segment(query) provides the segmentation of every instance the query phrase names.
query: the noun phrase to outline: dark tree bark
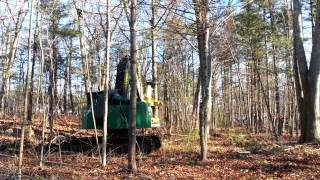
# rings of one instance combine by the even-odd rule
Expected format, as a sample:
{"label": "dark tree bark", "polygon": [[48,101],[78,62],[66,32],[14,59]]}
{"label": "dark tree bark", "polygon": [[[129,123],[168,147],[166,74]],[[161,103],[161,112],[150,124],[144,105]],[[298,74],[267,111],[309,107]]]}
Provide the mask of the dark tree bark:
{"label": "dark tree bark", "polygon": [[199,120],[200,130],[200,147],[201,145],[200,160],[203,161],[207,161],[207,148],[209,129],[209,122],[211,111],[211,94],[212,68],[212,64],[211,60],[208,56],[209,32],[208,17],[209,5],[207,0],[194,0],[195,11],[196,15],[197,33],[198,47],[199,51],[200,67],[200,74],[201,92],[201,96],[202,100],[200,104]]}
{"label": "dark tree bark", "polygon": [[[55,42],[53,42],[52,49],[52,54],[49,59],[49,83],[50,83],[48,87],[49,101],[49,110],[48,117],[50,132],[50,136],[53,137],[54,111],[55,104],[56,100],[56,82],[55,77],[56,79],[55,71],[56,73],[57,50]],[[54,39],[53,37],[52,39]]]}
{"label": "dark tree bark", "polygon": [[319,77],[320,73],[320,1],[317,1],[316,6],[316,12],[315,25],[312,38],[313,43],[310,64],[310,66],[308,70],[307,62],[303,42],[301,36],[301,29],[299,19],[300,14],[301,16],[301,2],[298,0],[293,0],[293,26],[294,48],[294,55],[293,64],[295,80],[297,99],[300,116],[301,130],[300,143],[313,142],[320,143],[320,106],[319,102],[320,96],[320,81]]}

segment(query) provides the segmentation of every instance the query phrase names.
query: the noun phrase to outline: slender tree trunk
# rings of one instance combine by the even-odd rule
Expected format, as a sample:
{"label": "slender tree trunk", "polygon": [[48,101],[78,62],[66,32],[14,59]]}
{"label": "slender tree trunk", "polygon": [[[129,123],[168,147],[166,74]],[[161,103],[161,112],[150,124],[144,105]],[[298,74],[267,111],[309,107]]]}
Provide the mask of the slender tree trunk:
{"label": "slender tree trunk", "polygon": [[106,166],[106,162],[107,142],[107,128],[108,110],[108,100],[109,82],[109,69],[110,63],[109,65],[110,53],[110,47],[111,39],[110,34],[111,36],[110,29],[110,6],[111,0],[107,0],[107,25],[106,23],[107,28],[105,36],[106,40],[106,50],[105,54],[106,58],[105,60],[106,68],[104,72],[105,72],[105,79],[104,77],[105,83],[104,81],[105,100],[104,104],[105,106],[104,113],[103,132],[103,145],[102,143],[103,152],[102,165],[105,166]]}
{"label": "slender tree trunk", "polygon": [[199,120],[200,122],[200,147],[201,145],[200,160],[205,162],[207,159],[207,148],[209,129],[209,120],[211,116],[211,97],[212,65],[211,58],[209,58],[208,50],[209,38],[209,30],[208,17],[209,5],[207,0],[193,0],[196,14],[197,30],[197,34],[199,54],[200,63],[201,91],[202,102],[200,104]]}
{"label": "slender tree trunk", "polygon": [[[36,58],[38,46],[37,37],[39,33],[38,31],[39,29],[38,12],[36,15],[36,24],[34,36],[34,40],[32,48],[33,48],[32,66],[31,73],[31,77],[30,82],[31,80],[30,86],[30,90],[28,96],[29,96],[29,100],[28,115],[27,119],[31,124],[32,119],[32,115],[33,107],[32,109],[33,103],[33,93],[34,87],[33,83],[34,79],[34,70]],[[30,135],[32,130],[33,129],[29,128],[29,132],[28,134]]]}
{"label": "slender tree trunk", "polygon": [[68,102],[67,98],[68,82],[68,57],[65,62],[64,60],[64,79],[63,94],[63,110],[64,114],[67,114],[68,112]]}
{"label": "slender tree trunk", "polygon": [[26,127],[29,123],[28,124],[28,119],[30,111],[28,111],[30,105],[31,106],[33,105],[29,104],[29,97],[30,99],[29,93],[31,88],[32,80],[31,82],[32,76],[32,69],[33,65],[32,54],[32,24],[33,4],[33,0],[30,0],[29,3],[30,17],[29,22],[29,26],[28,45],[28,66],[26,83],[25,90],[24,109],[24,115],[21,126],[21,134],[20,141],[19,156],[18,169],[18,173],[17,175],[18,179],[21,179],[22,175],[23,156],[25,132],[25,125]]}
{"label": "slender tree trunk", "polygon": [[137,171],[136,158],[136,145],[135,147],[136,139],[136,112],[137,90],[137,80],[136,75],[137,77],[137,71],[136,66],[137,62],[136,57],[137,57],[136,36],[136,21],[137,1],[135,0],[131,0],[130,12],[130,45],[131,71],[131,79],[130,83],[131,87],[130,98],[130,122],[128,136],[129,134],[128,155],[128,169],[133,172]]}
{"label": "slender tree trunk", "polygon": [[[280,118],[280,101],[279,82],[277,65],[277,48],[275,44],[273,42],[272,45],[272,55],[273,65],[275,88],[275,112],[274,123],[278,125],[277,130],[277,134],[281,136],[282,134],[282,125],[283,125]],[[274,15],[272,11],[273,7],[273,6],[270,1],[271,0],[268,0],[269,12],[270,16],[271,30],[272,34],[275,34],[274,17]]]}
{"label": "slender tree trunk", "polygon": [[80,49],[81,53],[82,67],[83,79],[85,87],[85,93],[88,93],[88,85],[86,73],[85,74],[86,70],[85,64],[88,62],[87,57],[85,50],[84,41],[85,41],[84,36],[84,30],[83,23],[84,25],[83,15],[83,11],[81,9],[77,9],[78,18],[79,22],[80,42]]}
{"label": "slender tree trunk", "polygon": [[[158,100],[158,77],[156,57],[156,31],[155,33],[156,28],[156,24],[155,19],[157,15],[157,10],[156,6],[157,0],[152,0],[152,4],[151,8],[152,12],[151,23],[151,30],[152,48],[152,73],[153,89],[153,98],[156,100]],[[154,106],[153,109],[153,116],[157,118],[158,116],[158,106]]]}
{"label": "slender tree trunk", "polygon": [[196,87],[193,97],[193,109],[192,113],[194,116],[194,127],[196,127],[199,115],[199,109],[201,90],[201,84],[200,73],[199,71],[198,75]]}
{"label": "slender tree trunk", "polygon": [[69,92],[70,104],[70,108],[73,114],[75,112],[74,107],[74,103],[72,89],[72,83],[71,79],[72,79],[71,75],[72,61],[72,55],[73,57],[72,49],[73,47],[72,38],[70,38],[70,46],[69,51],[68,66],[67,72],[68,76],[68,82]]}
{"label": "slender tree trunk", "polygon": [[94,103],[92,91],[91,70],[90,72],[91,62],[91,58],[87,58],[86,48],[86,42],[84,39],[83,20],[83,14],[82,16],[83,10],[77,9],[78,16],[80,20],[80,42],[80,46],[82,61],[84,63],[82,67],[83,68],[83,72],[85,83],[85,91],[89,94],[90,98],[91,110],[95,137],[98,155],[99,155],[100,161],[102,161],[101,156],[100,149],[100,145],[98,139],[98,133],[96,123],[96,119],[94,107]]}
{"label": "slender tree trunk", "polygon": [[57,51],[56,46],[54,41],[53,43],[52,51],[50,54],[50,59],[49,57],[50,62],[49,73],[49,81],[50,83],[48,87],[49,99],[49,110],[48,117],[50,132],[50,138],[54,137],[53,136],[54,115],[55,103],[56,99],[55,92],[56,81],[55,80],[55,71],[56,65],[55,67],[56,62],[57,54],[56,56]]}
{"label": "slender tree trunk", "polygon": [[47,106],[45,94],[42,87],[44,77],[43,79],[43,77],[45,65],[45,57],[42,42],[42,24],[40,20],[39,22],[39,17],[41,20],[41,12],[39,9],[39,3],[37,3],[37,7],[38,11],[37,10],[38,16],[39,25],[38,36],[39,45],[40,57],[40,75],[38,83],[39,83],[39,89],[38,94],[40,97],[38,98],[37,99],[37,104],[39,104],[38,100],[41,98],[42,102],[43,119],[42,122],[42,131],[41,138],[42,136],[41,144],[40,161],[39,165],[41,166],[43,165],[44,153],[45,137],[45,133],[47,120],[47,116],[46,112],[47,112],[46,104]]}

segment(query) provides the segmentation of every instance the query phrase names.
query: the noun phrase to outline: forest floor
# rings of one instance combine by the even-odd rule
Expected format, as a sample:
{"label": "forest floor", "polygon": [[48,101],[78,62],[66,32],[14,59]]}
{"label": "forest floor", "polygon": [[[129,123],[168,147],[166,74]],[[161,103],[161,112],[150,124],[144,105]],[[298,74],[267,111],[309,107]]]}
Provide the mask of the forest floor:
{"label": "forest floor", "polygon": [[[23,169],[23,179],[140,179],[320,179],[320,146],[308,144],[300,145],[295,143],[297,139],[286,136],[282,137],[278,142],[272,141],[270,137],[264,134],[256,135],[251,135],[246,133],[239,129],[233,129],[222,131],[220,130],[210,135],[210,139],[208,147],[208,162],[199,162],[199,139],[196,132],[183,133],[165,137],[160,149],[150,154],[138,154],[137,159],[138,173],[129,173],[126,168],[127,160],[126,154],[109,153],[106,168],[101,167],[99,157],[94,151],[84,153],[76,152],[53,152],[46,155],[46,160],[43,167],[39,167],[39,152],[35,147],[39,140],[28,141],[25,149]],[[17,156],[19,144],[14,129],[18,127],[17,119],[13,118],[4,120],[0,120],[0,179],[8,179],[12,178],[17,170]],[[79,130],[78,127],[77,119],[73,117],[61,117],[56,121],[55,130],[61,132],[68,132],[71,134],[93,135],[93,131]],[[33,128],[35,131],[35,137],[41,137],[36,129],[40,130],[41,123],[35,120]]]}

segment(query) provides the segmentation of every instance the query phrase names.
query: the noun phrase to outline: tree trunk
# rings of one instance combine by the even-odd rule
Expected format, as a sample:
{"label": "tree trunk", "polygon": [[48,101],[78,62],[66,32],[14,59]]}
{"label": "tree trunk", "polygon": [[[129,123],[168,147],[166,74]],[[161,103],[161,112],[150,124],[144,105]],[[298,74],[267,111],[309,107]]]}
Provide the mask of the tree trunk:
{"label": "tree trunk", "polygon": [[[277,124],[277,133],[280,137],[282,134],[282,126],[283,126],[282,122],[280,118],[280,101],[279,82],[277,65],[277,48],[275,44],[273,42],[272,45],[272,55],[273,65],[275,88],[275,112],[274,123]],[[273,6],[270,1],[271,0],[268,0],[269,12],[270,16],[271,32],[274,36],[275,32],[274,17],[274,15],[272,11],[273,7]]]}
{"label": "tree trunk", "polygon": [[72,83],[71,79],[72,79],[71,75],[72,61],[72,49],[73,45],[72,42],[72,38],[70,38],[70,45],[69,52],[70,50],[68,61],[68,70],[67,68],[68,80],[69,93],[70,103],[70,108],[73,114],[75,112],[74,107],[74,103],[72,91]]}
{"label": "tree trunk", "polygon": [[211,94],[212,68],[212,64],[211,60],[208,55],[209,33],[208,15],[209,7],[207,0],[194,0],[196,16],[197,30],[197,36],[199,53],[200,65],[200,71],[201,93],[202,101],[200,104],[199,120],[200,130],[200,147],[201,145],[200,160],[203,161],[207,161],[207,146],[209,130],[209,122],[211,111]]}
{"label": "tree trunk", "polygon": [[[36,58],[38,46],[37,35],[38,37],[39,31],[38,33],[39,27],[39,22],[38,20],[39,16],[37,12],[36,17],[36,24],[34,36],[33,49],[32,65],[31,72],[31,77],[30,82],[31,80],[30,86],[30,90],[28,96],[29,96],[29,100],[28,115],[27,120],[31,123],[32,119],[33,107],[32,109],[33,103],[33,92],[34,88],[33,84],[34,78],[34,70]],[[31,128],[27,129],[29,130],[28,134],[31,135],[32,128],[31,130]]]}
{"label": "tree trunk", "polygon": [[33,0],[32,0],[29,2],[30,16],[29,23],[28,52],[28,66],[26,84],[25,89],[24,110],[24,115],[21,126],[21,131],[20,144],[19,153],[18,172],[18,179],[21,179],[22,175],[23,152],[24,148],[25,128],[29,123],[28,124],[28,119],[30,111],[28,110],[30,105],[31,107],[32,105],[33,104],[29,104],[29,93],[31,88],[32,80],[31,82],[32,77],[32,73],[33,61],[31,56],[32,52],[32,24],[33,4]]}
{"label": "tree trunk", "polygon": [[84,38],[84,32],[83,23],[84,25],[83,18],[83,11],[81,9],[77,9],[77,13],[79,22],[80,42],[80,49],[81,53],[82,67],[83,79],[85,87],[85,93],[88,93],[88,85],[86,73],[85,74],[86,69],[85,64],[88,62],[85,48],[84,43],[85,39]]}
{"label": "tree trunk", "polygon": [[128,169],[133,172],[137,172],[136,157],[136,145],[135,147],[136,139],[136,112],[137,90],[137,77],[136,79],[137,73],[136,66],[137,62],[136,57],[137,50],[136,43],[136,15],[137,1],[135,0],[131,0],[131,4],[130,9],[131,13],[130,18],[130,45],[131,71],[131,79],[130,84],[131,88],[130,97],[130,120],[128,136],[129,134],[128,155]]}
{"label": "tree trunk", "polygon": [[[152,5],[151,9],[152,11],[151,26],[151,30],[152,48],[152,73],[153,89],[153,98],[156,100],[158,100],[158,80],[157,71],[156,52],[156,36],[155,32],[156,28],[156,24],[155,20],[157,13],[156,9],[156,4],[157,0],[152,0]],[[158,116],[158,106],[154,106],[153,109],[153,116],[157,118]]]}
{"label": "tree trunk", "polygon": [[312,137],[312,141],[315,142],[320,143],[320,76],[320,23],[320,1],[317,1],[316,6],[316,16],[315,29],[313,33],[313,38],[312,36],[313,44],[311,58],[309,71],[308,76],[309,83],[310,87],[310,93],[309,93],[312,106],[313,106],[312,111],[314,111],[313,115],[310,119],[311,123],[310,128],[311,130],[308,132],[310,133]]}
{"label": "tree trunk", "polygon": [[49,73],[49,81],[50,83],[48,87],[49,99],[49,109],[48,118],[50,131],[50,135],[51,139],[53,136],[54,114],[55,100],[56,102],[55,95],[55,85],[56,87],[55,80],[55,76],[56,60],[57,54],[56,56],[57,51],[55,43],[53,41],[52,53],[50,53],[50,59],[49,57],[50,62]]}
{"label": "tree trunk", "polygon": [[111,0],[107,0],[107,25],[106,23],[107,29],[105,33],[106,43],[106,50],[105,54],[106,58],[105,60],[106,68],[104,72],[105,72],[105,76],[104,81],[105,79],[104,85],[105,97],[104,106],[105,104],[104,112],[103,131],[103,142],[102,147],[103,151],[102,158],[102,166],[106,167],[106,163],[107,143],[107,129],[108,109],[108,101],[109,81],[109,70],[110,48],[111,39],[110,34],[111,36],[110,29],[110,6]]}
{"label": "tree trunk", "polygon": [[[38,16],[38,21],[39,26],[38,33],[39,48],[40,54],[40,73],[39,82],[38,80],[39,86],[38,92],[39,97],[37,99],[37,104],[41,104],[39,102],[40,97],[42,101],[43,118],[42,123],[42,131],[41,138],[42,136],[41,142],[40,161],[39,165],[42,166],[43,164],[44,153],[45,137],[45,132],[46,128],[47,118],[46,111],[47,113],[47,108],[45,108],[47,104],[46,101],[45,93],[43,91],[42,85],[44,77],[43,79],[43,77],[45,65],[45,57],[42,42],[42,24],[40,19],[42,19],[41,11],[38,9],[39,7],[39,3],[37,3],[37,6],[38,12],[37,10]],[[40,95],[41,93],[41,97]]]}
{"label": "tree trunk", "polygon": [[195,92],[193,96],[193,109],[192,113],[194,116],[194,127],[196,127],[199,115],[199,109],[200,99],[201,85],[200,72],[199,72],[197,80],[197,83]]}
{"label": "tree trunk", "polygon": [[319,102],[320,96],[320,81],[319,77],[320,71],[320,20],[320,1],[317,1],[316,12],[316,20],[312,38],[313,45],[312,50],[310,64],[310,68],[308,69],[306,56],[301,35],[299,17],[301,13],[301,2],[298,0],[293,0],[293,25],[294,47],[294,71],[296,90],[298,106],[300,115],[301,129],[301,135],[299,141],[302,143],[311,142],[315,142],[320,143],[320,111],[319,113],[320,106]]}
{"label": "tree trunk", "polygon": [[63,110],[64,114],[67,114],[68,112],[68,105],[67,96],[68,82],[69,78],[68,80],[68,57],[64,62],[64,79],[63,94]]}

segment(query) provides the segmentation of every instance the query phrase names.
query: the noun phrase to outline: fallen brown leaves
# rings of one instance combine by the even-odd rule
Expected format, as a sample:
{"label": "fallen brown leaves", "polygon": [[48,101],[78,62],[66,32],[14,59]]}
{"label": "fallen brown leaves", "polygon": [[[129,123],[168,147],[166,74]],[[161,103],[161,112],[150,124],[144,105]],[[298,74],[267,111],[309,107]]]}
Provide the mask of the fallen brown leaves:
{"label": "fallen brown leaves", "polygon": [[[165,139],[161,149],[149,155],[138,154],[137,164],[139,171],[133,174],[126,170],[126,166],[127,162],[126,155],[113,154],[109,154],[107,166],[104,168],[100,166],[100,161],[98,157],[94,152],[85,154],[68,152],[62,152],[61,157],[58,151],[47,156],[44,167],[39,167],[39,154],[31,148],[26,150],[23,173],[25,178],[35,179],[39,178],[68,179],[320,179],[320,147],[315,145],[297,145],[292,143],[294,139],[287,137],[283,137],[281,141],[276,144],[263,135],[250,137],[260,142],[264,142],[262,149],[254,153],[243,149],[232,144],[226,133],[219,135],[211,136],[209,144],[209,160],[206,162],[198,162],[199,154],[198,138],[190,137],[195,135],[193,134],[180,136],[178,135]],[[0,155],[0,179],[12,176],[15,172],[17,159],[14,152],[4,151]],[[76,119],[60,117],[61,121],[58,124],[57,128],[61,130],[76,132],[77,128]],[[1,143],[6,143],[11,142],[15,139],[2,131],[0,131]],[[63,129],[63,123],[68,124],[67,128]],[[2,126],[9,126],[2,122]],[[38,121],[36,124],[41,125]]]}

